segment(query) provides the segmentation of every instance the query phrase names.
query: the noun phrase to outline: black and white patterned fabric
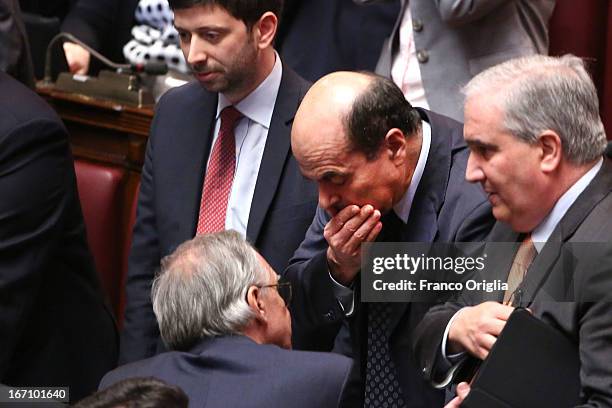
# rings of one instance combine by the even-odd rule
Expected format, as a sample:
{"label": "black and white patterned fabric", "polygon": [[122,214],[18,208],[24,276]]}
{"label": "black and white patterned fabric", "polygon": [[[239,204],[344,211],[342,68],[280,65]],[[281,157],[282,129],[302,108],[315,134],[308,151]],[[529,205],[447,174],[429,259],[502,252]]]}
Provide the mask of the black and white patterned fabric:
{"label": "black and white patterned fabric", "polygon": [[140,0],[136,10],[135,17],[137,24],[132,29],[132,39],[123,47],[123,53],[127,61],[136,64],[141,64],[150,61],[166,62],[170,69],[187,74],[189,70],[180,48],[178,34],[173,25],[173,14],[169,7],[167,0]]}

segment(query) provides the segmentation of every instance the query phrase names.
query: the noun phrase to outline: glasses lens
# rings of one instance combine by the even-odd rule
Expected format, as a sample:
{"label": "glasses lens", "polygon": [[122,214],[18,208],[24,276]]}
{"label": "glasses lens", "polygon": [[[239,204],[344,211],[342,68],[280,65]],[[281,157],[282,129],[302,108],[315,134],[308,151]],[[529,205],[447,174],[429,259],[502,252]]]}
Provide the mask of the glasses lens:
{"label": "glasses lens", "polygon": [[286,306],[290,306],[289,305],[291,301],[291,294],[292,296],[291,286],[290,282],[283,282],[278,284],[277,289],[278,287],[278,292],[280,296],[283,300]]}

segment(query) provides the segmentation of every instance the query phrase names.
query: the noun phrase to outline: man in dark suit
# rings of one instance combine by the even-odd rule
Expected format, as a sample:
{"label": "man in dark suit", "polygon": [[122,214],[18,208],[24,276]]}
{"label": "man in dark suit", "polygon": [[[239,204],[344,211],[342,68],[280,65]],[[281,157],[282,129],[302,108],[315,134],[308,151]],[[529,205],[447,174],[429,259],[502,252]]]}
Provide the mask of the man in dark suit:
{"label": "man in dark suit", "polygon": [[366,8],[355,4],[350,0],[285,0],[285,7],[276,46],[284,62],[309,81],[315,81],[324,75],[338,70],[374,70],[383,42],[390,34],[399,9],[399,0],[394,0],[385,4],[377,4]]}
{"label": "man in dark suit", "polygon": [[[461,125],[451,119],[422,110],[413,109],[396,86],[388,79],[370,74],[340,72],[326,76],[312,86],[298,111],[292,132],[292,147],[303,174],[319,183],[319,207],[312,225],[285,274],[297,286],[293,305],[295,345],[304,348],[325,347],[321,340],[331,342],[339,324],[343,325],[336,343],[336,351],[353,356],[356,362],[349,406],[367,405],[425,407],[442,406],[443,396],[424,382],[410,353],[410,333],[427,305],[359,303],[359,275],[362,243],[376,240],[418,242],[472,241],[484,238],[493,222],[486,197],[480,188],[465,182],[463,175],[467,158],[467,149],[461,138]],[[373,339],[374,330],[382,325],[370,320],[384,314],[390,316],[383,339]],[[371,369],[377,365],[390,368],[386,375]],[[381,347],[383,356],[373,362],[372,354]],[[375,383],[377,378],[383,383],[379,388]],[[381,394],[395,395],[392,400]]]}
{"label": "man in dark suit", "polygon": [[[158,104],[146,153],[128,274],[126,320],[121,353],[123,362],[155,355],[158,344],[158,334],[149,296],[151,281],[162,257],[170,253],[181,243],[200,233],[234,228],[250,241],[276,270],[282,270],[303,238],[316,209],[316,186],[301,175],[290,149],[290,129],[295,112],[309,85],[282,64],[272,46],[281,4],[278,0],[263,1],[254,11],[250,0],[228,2],[228,9],[219,2],[174,0],[170,2],[175,14],[175,24],[180,35],[183,51],[198,81],[168,92]],[[225,112],[236,115],[233,126],[224,126]]]}
{"label": "man in dark suit", "polygon": [[291,348],[291,318],[287,307],[291,294],[291,285],[287,282],[279,282],[278,276],[266,262],[236,231],[224,231],[218,233],[201,235],[179,246],[174,253],[163,260],[161,274],[154,280],[152,292],[153,306],[163,340],[171,351],[118,368],[105,376],[99,388],[104,388],[118,381],[132,377],[153,376],[180,387],[189,397],[191,407],[289,407],[301,408],[338,407],[351,366],[351,359],[332,354],[284,350]]}
{"label": "man in dark suit", "polygon": [[66,131],[56,114],[34,93],[4,73],[0,72],[0,193],[0,316],[0,382],[12,386],[69,386],[71,399],[78,399],[93,391],[103,374],[116,365],[118,341],[114,320],[109,310],[105,307],[99,283],[87,245],[84,225],[78,198],[73,163],[69,148]]}
{"label": "man in dark suit", "polygon": [[[462,294],[456,301],[431,309],[418,327],[415,348],[422,370],[430,381],[444,384],[451,380],[452,369],[468,357],[485,359],[515,306],[529,307],[534,315],[557,329],[575,343],[581,364],[581,406],[611,406],[610,386],[612,379],[612,318],[610,263],[612,235],[612,164],[602,156],[606,146],[605,132],[598,111],[597,93],[582,61],[574,56],[560,57],[533,56],[510,61],[483,72],[467,84],[465,139],[471,150],[465,179],[483,186],[489,197],[497,223],[488,239],[493,242],[522,242],[518,250],[504,253],[487,272],[486,279],[500,279],[508,284],[508,290],[494,293],[471,292]],[[518,279],[514,276],[521,263],[523,268]],[[580,245],[589,245],[590,254]],[[573,250],[569,252],[568,244],[574,244]]]}

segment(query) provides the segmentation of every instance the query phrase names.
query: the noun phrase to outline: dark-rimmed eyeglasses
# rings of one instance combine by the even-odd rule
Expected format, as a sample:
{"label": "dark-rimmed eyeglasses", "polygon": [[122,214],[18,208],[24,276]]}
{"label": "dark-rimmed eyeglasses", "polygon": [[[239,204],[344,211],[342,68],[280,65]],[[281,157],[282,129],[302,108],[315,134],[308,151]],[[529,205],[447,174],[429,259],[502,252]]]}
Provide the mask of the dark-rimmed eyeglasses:
{"label": "dark-rimmed eyeglasses", "polygon": [[292,289],[291,282],[287,281],[282,281],[275,284],[266,285],[258,286],[258,288],[271,288],[275,287],[280,296],[284,302],[286,307],[289,307],[292,297]]}

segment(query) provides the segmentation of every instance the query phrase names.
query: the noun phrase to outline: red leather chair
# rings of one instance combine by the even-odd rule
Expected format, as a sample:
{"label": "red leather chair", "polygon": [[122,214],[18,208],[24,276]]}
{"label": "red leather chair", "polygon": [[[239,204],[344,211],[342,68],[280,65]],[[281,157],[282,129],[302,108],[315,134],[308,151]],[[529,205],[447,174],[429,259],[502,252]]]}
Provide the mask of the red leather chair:
{"label": "red leather chair", "polygon": [[79,195],[87,231],[87,238],[103,288],[116,316],[120,316],[119,310],[122,293],[123,251],[124,233],[123,229],[122,198],[125,176],[125,170],[75,159],[75,166]]}
{"label": "red leather chair", "polygon": [[129,220],[128,218],[124,232],[125,241],[124,239],[122,262],[122,274],[121,278],[117,320],[119,328],[122,329],[126,301],[125,294],[128,266],[128,259],[131,247],[133,229],[136,219],[136,213],[140,184],[140,180],[138,183],[130,205]]}
{"label": "red leather chair", "polygon": [[588,62],[588,66],[598,91],[601,104],[601,114],[607,129],[608,137],[612,136],[612,110],[609,100],[612,96],[612,90],[605,90],[605,82],[609,89],[612,85],[610,75],[612,71],[612,15],[612,3],[608,0],[557,0],[555,9],[549,25],[550,42],[549,55],[561,55],[569,53],[582,57]]}

